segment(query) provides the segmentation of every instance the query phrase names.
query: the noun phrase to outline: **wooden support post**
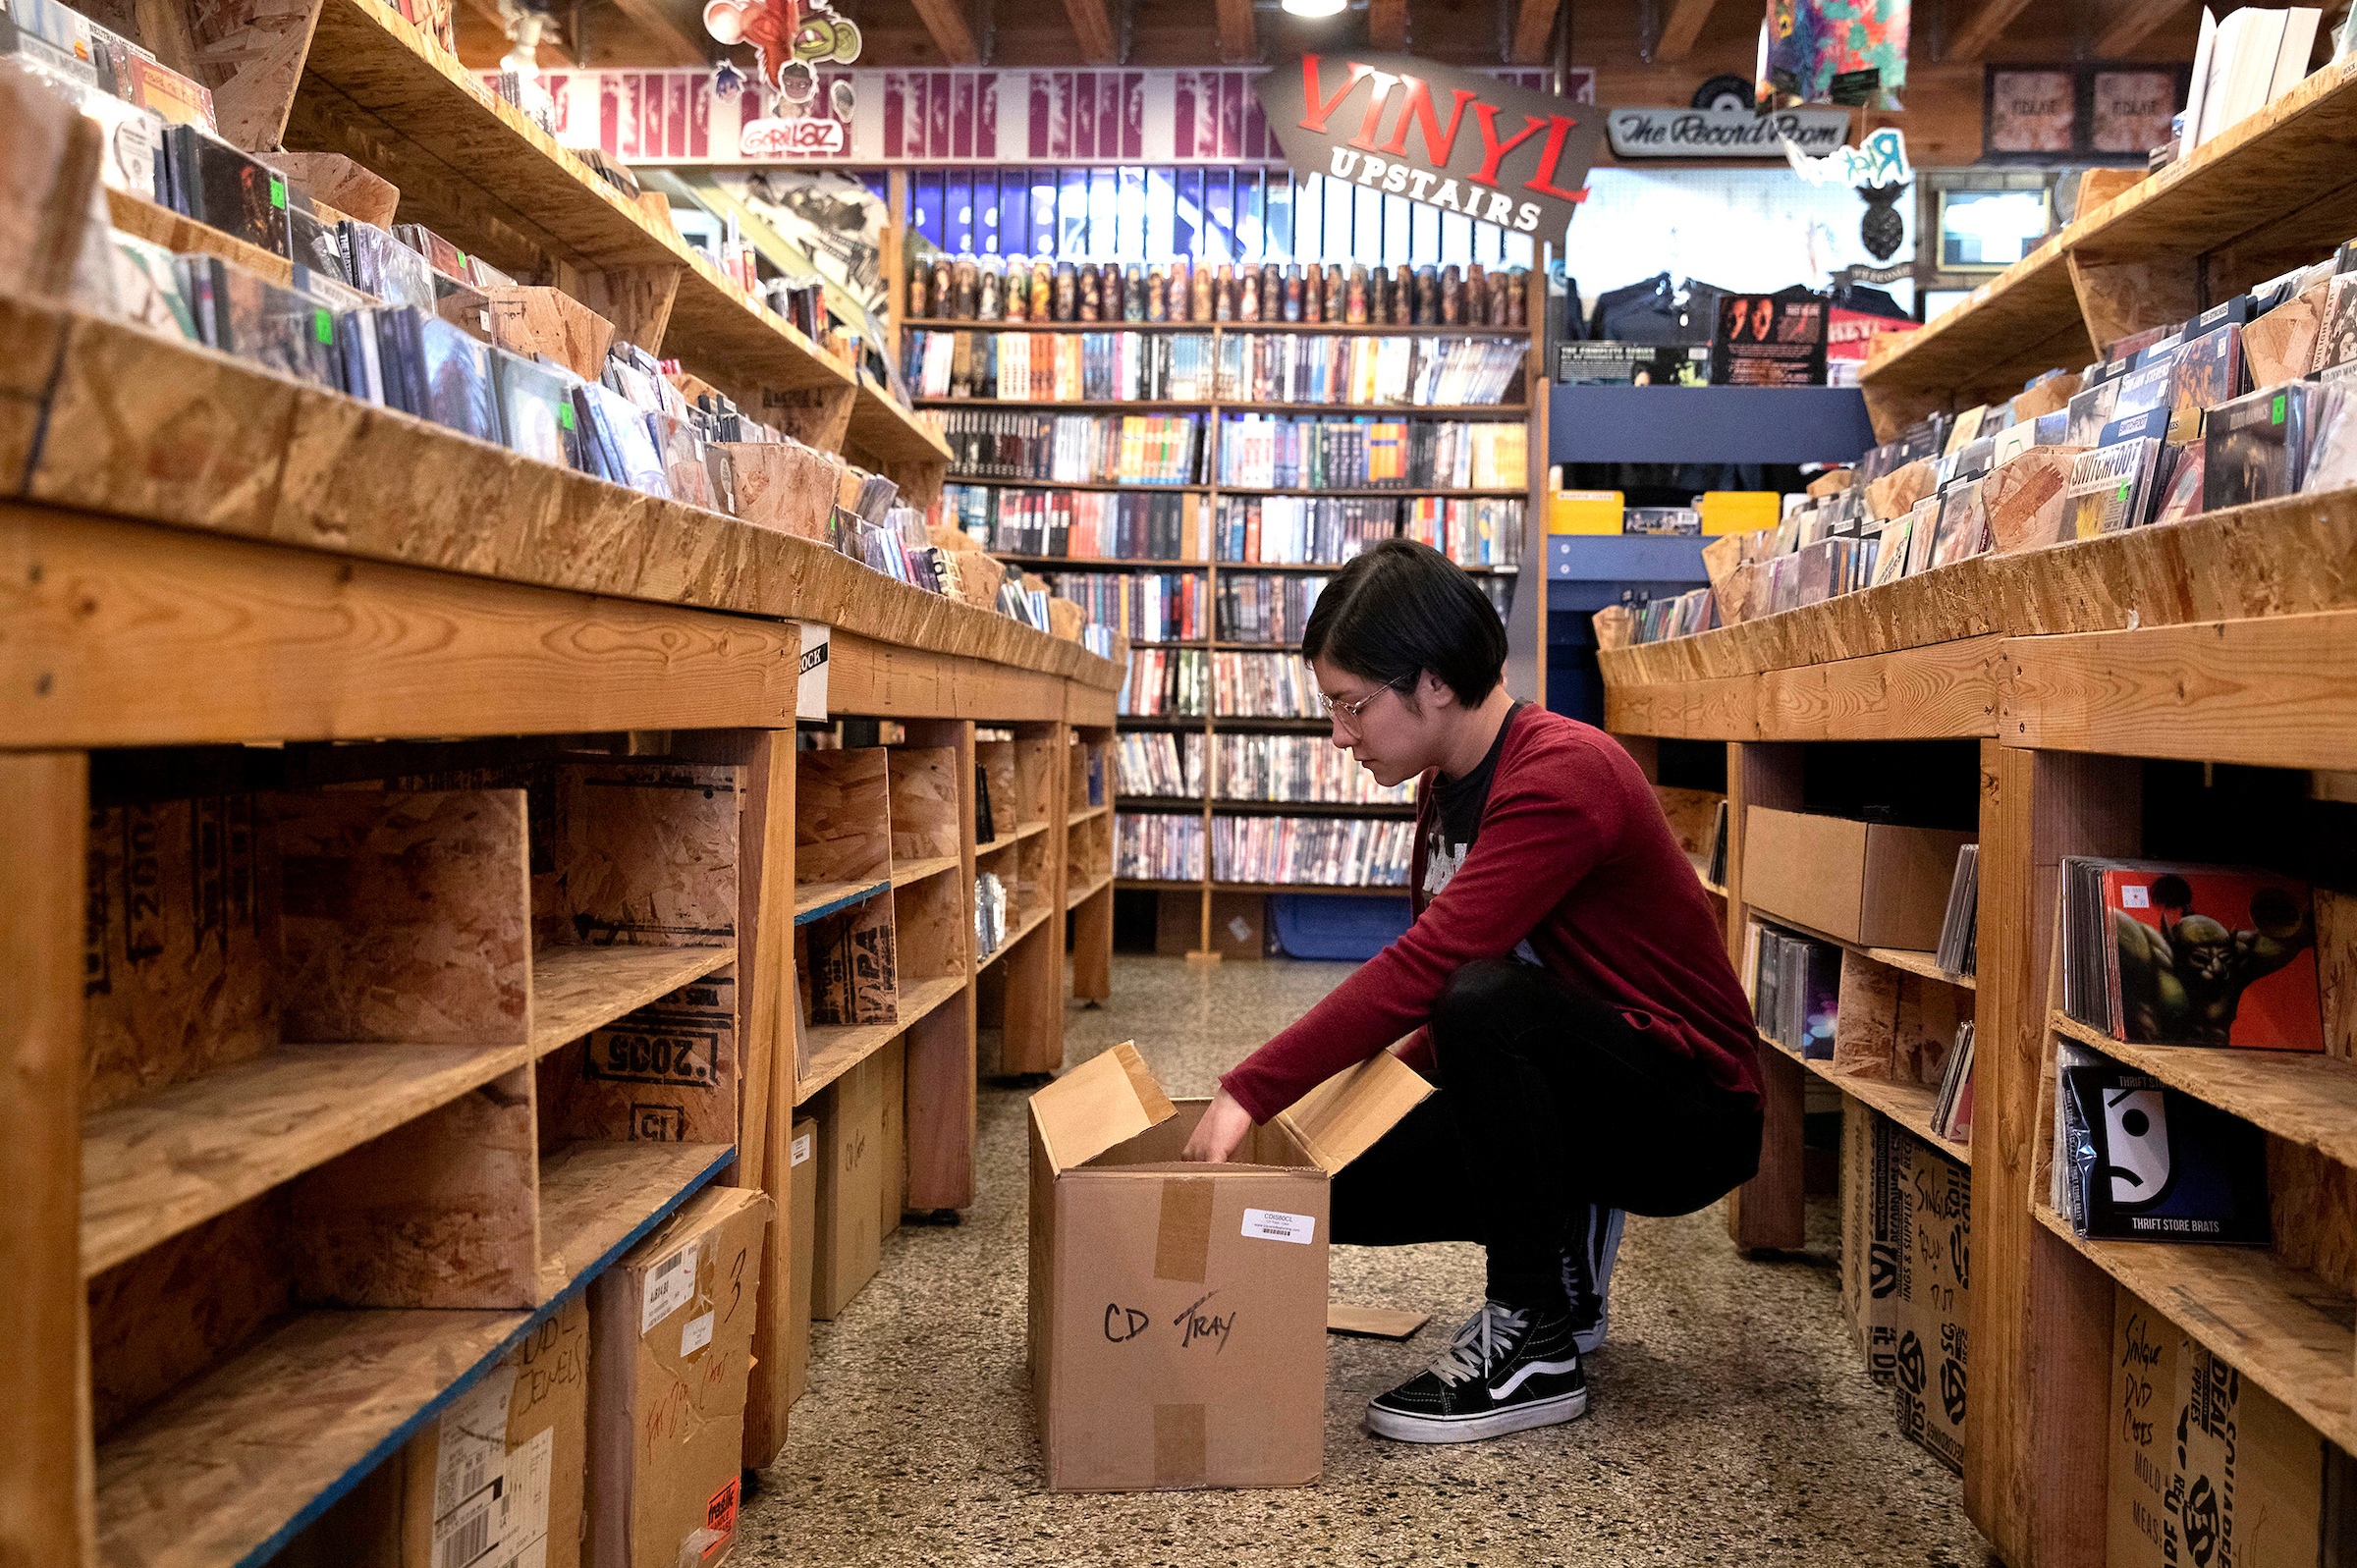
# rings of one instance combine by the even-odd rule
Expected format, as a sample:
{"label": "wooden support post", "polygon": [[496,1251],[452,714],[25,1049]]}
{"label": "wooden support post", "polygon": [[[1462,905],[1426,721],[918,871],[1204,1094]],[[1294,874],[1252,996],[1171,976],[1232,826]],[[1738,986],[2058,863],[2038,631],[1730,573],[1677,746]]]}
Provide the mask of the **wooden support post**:
{"label": "wooden support post", "polygon": [[[967,1208],[975,1201],[974,1159],[976,1105],[976,986],[973,980],[974,955],[970,939],[966,946],[966,983],[960,996],[941,1004],[906,1033],[905,1118],[907,1207],[919,1211]],[[975,870],[974,725],[967,720],[908,721],[905,731],[910,745],[945,747],[955,752],[959,801],[959,904],[970,928]]]}
{"label": "wooden support post", "polygon": [[[1727,1233],[1739,1248],[1776,1250],[1799,1248],[1804,1240],[1801,1124],[1806,1070],[1777,1048],[1764,1042],[1759,1047],[1765,1118],[1759,1172],[1728,1199]],[[1728,940],[1730,956],[1740,962],[1749,908],[1741,890],[1746,817],[1750,805],[1796,810],[1800,804],[1800,747],[1794,744],[1729,743]]]}
{"label": "wooden support post", "polygon": [[684,268],[658,265],[579,274],[581,302],[613,323],[617,336],[658,356]]}
{"label": "wooden support post", "polygon": [[1073,913],[1072,953],[1072,997],[1100,1002],[1110,999],[1110,966],[1113,914],[1113,889],[1108,885],[1083,901]]}
{"label": "wooden support post", "polygon": [[14,1413],[11,1457],[0,1469],[0,1560],[21,1563],[89,1563],[94,1553],[92,1444],[85,1302],[81,1257],[81,1087],[83,1073],[82,972],[88,800],[86,756],[79,751],[0,755],[0,808],[17,846],[5,860],[6,897],[0,897],[0,948],[9,954],[9,982],[0,988],[0,1057],[9,1087],[0,1108],[0,1253],[10,1261],[14,1284],[0,1295],[0,1394]]}
{"label": "wooden support post", "polygon": [[1045,815],[1041,876],[1048,916],[1039,927],[1015,944],[1001,962],[1006,969],[1002,1070],[1010,1074],[1052,1072],[1063,1063],[1066,805],[1069,763],[1066,754],[1068,726],[1056,722],[1015,725],[1022,809],[1027,819],[1034,809]]}
{"label": "wooden support post", "polygon": [[2140,765],[2125,759],[2030,751],[1984,741],[1979,923],[1982,939],[1976,1005],[1976,1107],[1972,1145],[1971,1384],[1965,1439],[1965,1498],[1968,1515],[2005,1560],[2045,1568],[2100,1568],[2106,1559],[2106,1422],[2112,1287],[2108,1276],[2034,1219],[2036,1149],[2048,1133],[2038,1115],[2061,857],[2068,854],[2135,854],[2140,847]]}

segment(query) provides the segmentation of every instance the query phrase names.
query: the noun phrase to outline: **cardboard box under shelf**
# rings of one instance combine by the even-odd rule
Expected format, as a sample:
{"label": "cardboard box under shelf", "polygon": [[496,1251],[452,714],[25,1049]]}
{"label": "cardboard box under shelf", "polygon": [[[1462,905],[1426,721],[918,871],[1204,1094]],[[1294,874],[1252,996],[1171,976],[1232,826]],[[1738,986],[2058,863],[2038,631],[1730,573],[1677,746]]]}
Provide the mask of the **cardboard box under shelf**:
{"label": "cardboard box under shelf", "polygon": [[798,1399],[806,1386],[812,1314],[815,1232],[820,1183],[819,1123],[814,1116],[795,1119],[789,1148],[791,1221],[788,1247],[791,1290],[789,1313],[784,1328],[788,1405]]}
{"label": "cardboard box under shelf", "polygon": [[763,1228],[771,1219],[772,1202],[758,1189],[712,1187],[701,1191],[597,1278],[591,1288],[592,1318],[589,1562],[595,1568],[635,1568],[644,1564],[718,1564],[726,1555],[737,1526],[744,1411]]}
{"label": "cardboard box under shelf", "polygon": [[[1843,1289],[1859,1313],[1870,1377],[1892,1387],[1899,1431],[1951,1470],[1960,1472],[1967,1390],[1966,1333],[1969,1316],[1970,1166],[1945,1155],[1855,1100],[1845,1101],[1844,1117],[1865,1117],[1868,1186],[1862,1200],[1865,1273],[1856,1284],[1845,1254]],[[1845,1124],[1845,1149],[1854,1163],[1858,1151]]]}
{"label": "cardboard box under shelf", "polygon": [[1748,808],[1741,873],[1744,898],[1765,916],[1788,919],[1836,939],[1865,946],[1930,950],[1938,946],[1958,848],[1976,840],[1972,832],[1902,827],[1754,806]]}
{"label": "cardboard box under shelf", "polygon": [[2122,1285],[2115,1289],[2109,1413],[2108,1568],[2162,1568],[2172,1565],[2231,1562],[2241,1568],[2311,1568],[2347,1559],[2324,1551],[2325,1532],[2339,1532],[2344,1549],[2352,1525],[2326,1515],[2326,1470],[2349,1461],[2332,1457],[2314,1429]]}
{"label": "cardboard box under shelf", "polygon": [[876,1273],[880,1265],[880,1215],[885,1069],[880,1054],[872,1054],[839,1077],[817,1101],[817,1173],[810,1317],[818,1321],[833,1321]]}
{"label": "cardboard box under shelf", "polygon": [[900,1228],[906,1189],[906,1039],[903,1036],[888,1043],[878,1054],[882,1070],[879,1103],[880,1139],[877,1185],[879,1242]]}
{"label": "cardboard box under shelf", "polygon": [[1171,1103],[1132,1045],[1121,1044],[1031,1096],[1029,1354],[1047,1485],[1052,1490],[1129,1490],[1307,1485],[1320,1475],[1324,1433],[1330,1178],[1430,1092],[1428,1084],[1387,1052],[1330,1081],[1247,1138],[1239,1164],[1183,1164],[1178,1159],[1207,1102]]}

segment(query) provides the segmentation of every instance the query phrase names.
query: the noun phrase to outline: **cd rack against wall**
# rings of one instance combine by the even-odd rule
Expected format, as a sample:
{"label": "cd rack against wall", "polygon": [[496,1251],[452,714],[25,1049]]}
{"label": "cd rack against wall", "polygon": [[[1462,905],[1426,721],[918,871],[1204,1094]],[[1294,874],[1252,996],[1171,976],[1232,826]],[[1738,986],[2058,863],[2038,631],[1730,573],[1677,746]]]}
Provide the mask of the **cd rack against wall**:
{"label": "cd rack against wall", "polygon": [[[1218,662],[1295,653],[1298,641],[1235,641],[1218,622],[1223,590],[1245,576],[1276,582],[1332,575],[1344,561],[1273,562],[1221,560],[1210,539],[1224,500],[1290,497],[1373,501],[1518,501],[1523,505],[1515,557],[1506,563],[1463,567],[1488,591],[1503,587],[1508,604],[1525,564],[1543,561],[1542,457],[1546,449],[1544,374],[1529,326],[1206,321],[989,321],[925,317],[902,321],[903,331],[989,334],[1187,334],[1208,339],[1215,367],[1225,339],[1254,335],[1505,340],[1522,347],[1521,361],[1498,404],[1440,405],[1252,402],[1238,399],[1056,401],[956,397],[915,399],[923,407],[1037,414],[1199,415],[1202,421],[1201,484],[978,476],[951,468],[949,485],[1039,493],[1176,496],[1202,518],[1182,535],[1186,546],[1164,554],[1080,555],[992,551],[1022,571],[1052,573],[1149,573],[1196,579],[1200,634],[1155,641],[1131,626],[1132,665],[1119,729],[1172,736],[1181,755],[1190,741],[1199,747],[1202,793],[1135,794],[1124,789],[1123,834],[1173,838],[1171,819],[1193,819],[1200,828],[1175,876],[1120,875],[1118,888],[1201,894],[1202,947],[1209,950],[1213,892],[1406,893],[1405,840],[1413,801],[1268,800],[1222,796],[1221,748],[1244,737],[1298,737],[1316,746],[1331,732],[1305,673],[1287,683],[1299,690],[1289,714],[1249,716],[1228,712]],[[1479,488],[1404,484],[1346,488],[1252,486],[1220,482],[1226,414],[1519,422],[1526,432],[1521,484]],[[1204,665],[1200,711],[1141,713],[1140,672],[1191,651]],[[1277,850],[1318,857],[1325,875],[1340,879],[1360,876],[1367,856],[1395,847],[1397,882],[1314,881],[1220,874],[1223,858],[1234,869]],[[1270,842],[1287,821],[1314,850]],[[1534,293],[1525,319],[1536,319],[1543,302]]]}

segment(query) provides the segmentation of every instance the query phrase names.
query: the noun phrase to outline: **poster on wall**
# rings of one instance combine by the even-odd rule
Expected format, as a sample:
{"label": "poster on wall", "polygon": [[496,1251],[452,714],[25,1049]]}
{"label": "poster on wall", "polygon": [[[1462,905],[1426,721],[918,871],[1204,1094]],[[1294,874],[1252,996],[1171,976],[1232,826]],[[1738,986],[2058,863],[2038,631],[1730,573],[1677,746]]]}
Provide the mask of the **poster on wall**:
{"label": "poster on wall", "polygon": [[2076,125],[2076,82],[2068,70],[1993,70],[1988,73],[1985,141],[1990,152],[2034,153],[2066,153],[2073,150]]}
{"label": "poster on wall", "polygon": [[1309,55],[1266,73],[1254,86],[1259,109],[1297,177],[1323,175],[1530,236],[1560,237],[1586,195],[1585,181],[1603,139],[1605,116],[1570,99],[1505,83],[1492,77],[1400,55]]}
{"label": "poster on wall", "polygon": [[2150,149],[2168,140],[2180,93],[2180,77],[2172,70],[2114,69],[2094,71],[2091,75],[2088,151],[2098,154],[2146,156]]}
{"label": "poster on wall", "polygon": [[1821,103],[1897,110],[1901,107],[1910,26],[1910,0],[1770,0],[1763,43],[1758,97],[1763,108]]}

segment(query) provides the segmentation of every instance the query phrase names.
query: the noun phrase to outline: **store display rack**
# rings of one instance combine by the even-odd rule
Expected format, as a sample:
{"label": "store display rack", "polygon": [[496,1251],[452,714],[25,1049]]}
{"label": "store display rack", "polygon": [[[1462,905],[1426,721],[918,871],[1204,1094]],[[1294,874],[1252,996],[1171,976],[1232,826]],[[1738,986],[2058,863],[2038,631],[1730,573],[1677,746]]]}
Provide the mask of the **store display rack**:
{"label": "store display rack", "polygon": [[[1975,1524],[2007,1560],[2094,1567],[2105,1560],[2105,1467],[2114,1281],[2278,1398],[2344,1454],[2357,1452],[2357,1147],[2346,1132],[2357,1096],[2346,966],[2357,954],[2349,900],[2319,892],[2318,934],[2328,1047],[2324,1057],[2237,1051],[2155,1051],[2110,1041],[2058,1014],[2052,997],[2061,856],[2180,852],[2144,801],[2166,762],[2271,769],[2319,802],[2346,798],[2333,780],[2357,763],[2357,588],[2332,566],[2357,552],[2357,493],[2269,503],[2017,557],[1981,560],[1734,627],[1602,653],[1609,728],[1642,757],[1662,737],[1727,742],[1730,818],[1727,937],[1739,945],[1745,915],[1742,821],[1750,805],[1795,806],[1807,750],[1820,742],[1979,739],[1979,972],[1969,996],[1976,1036],[1971,1209],[1970,1387],[1964,1455],[1965,1502]],[[2259,1126],[2269,1135],[2276,1242],[2264,1250],[2081,1240],[2046,1206],[2056,1040],[2088,1044]],[[1800,1244],[1800,1062],[1763,1046],[1769,1120],[1761,1171],[1733,1203],[1729,1228],[1741,1245],[1776,1248]],[[1845,1094],[1922,1134],[1915,1089],[1843,1079]],[[2327,847],[2281,830],[2275,856],[2322,883]],[[1861,956],[1922,972],[1919,959],[1865,949]]]}
{"label": "store display rack", "polygon": [[[1219,415],[1241,412],[1288,413],[1310,417],[1490,418],[1526,422],[1531,471],[1526,489],[1376,488],[1338,490],[1291,490],[1213,484],[1166,485],[950,476],[950,482],[995,488],[1172,494],[1199,497],[1208,513],[1222,496],[1327,496],[1380,499],[1522,499],[1525,504],[1521,562],[1513,567],[1470,566],[1473,575],[1544,578],[1544,482],[1548,418],[1547,382],[1537,337],[1526,327],[1298,323],[1235,320],[1204,322],[1016,322],[915,318],[901,321],[902,330],[1079,333],[1151,332],[1220,336],[1276,332],[1358,336],[1479,337],[1513,340],[1531,345],[1518,386],[1497,405],[1433,406],[1194,401],[1051,401],[920,397],[918,406],[1052,413],[1199,412],[1207,415],[1207,446],[1219,440]],[[1412,810],[1306,802],[1139,799],[1125,803],[1145,810],[1200,812],[1205,838],[1203,879],[1121,879],[1122,889],[1199,893],[1202,951],[1211,951],[1212,897],[1216,892],[1329,892],[1399,896],[1403,888],[1236,883],[1215,879],[1209,842],[1214,818],[1221,815],[1367,816],[1412,815]],[[1144,558],[1078,558],[1007,553],[1000,558],[1029,571],[1200,573],[1207,603],[1215,602],[1221,573],[1311,574],[1336,571],[1342,564],[1275,564]],[[1122,727],[1199,733],[1208,751],[1222,732],[1319,732],[1329,728],[1315,720],[1267,720],[1209,715],[1123,717]],[[1191,640],[1133,643],[1133,647],[1277,653],[1298,650],[1294,644]],[[1528,648],[1528,690],[1545,692],[1544,638],[1543,629],[1515,637],[1517,648]],[[1538,593],[1516,591],[1516,619],[1544,627]],[[1542,319],[1541,283],[1532,281],[1529,317]]]}

